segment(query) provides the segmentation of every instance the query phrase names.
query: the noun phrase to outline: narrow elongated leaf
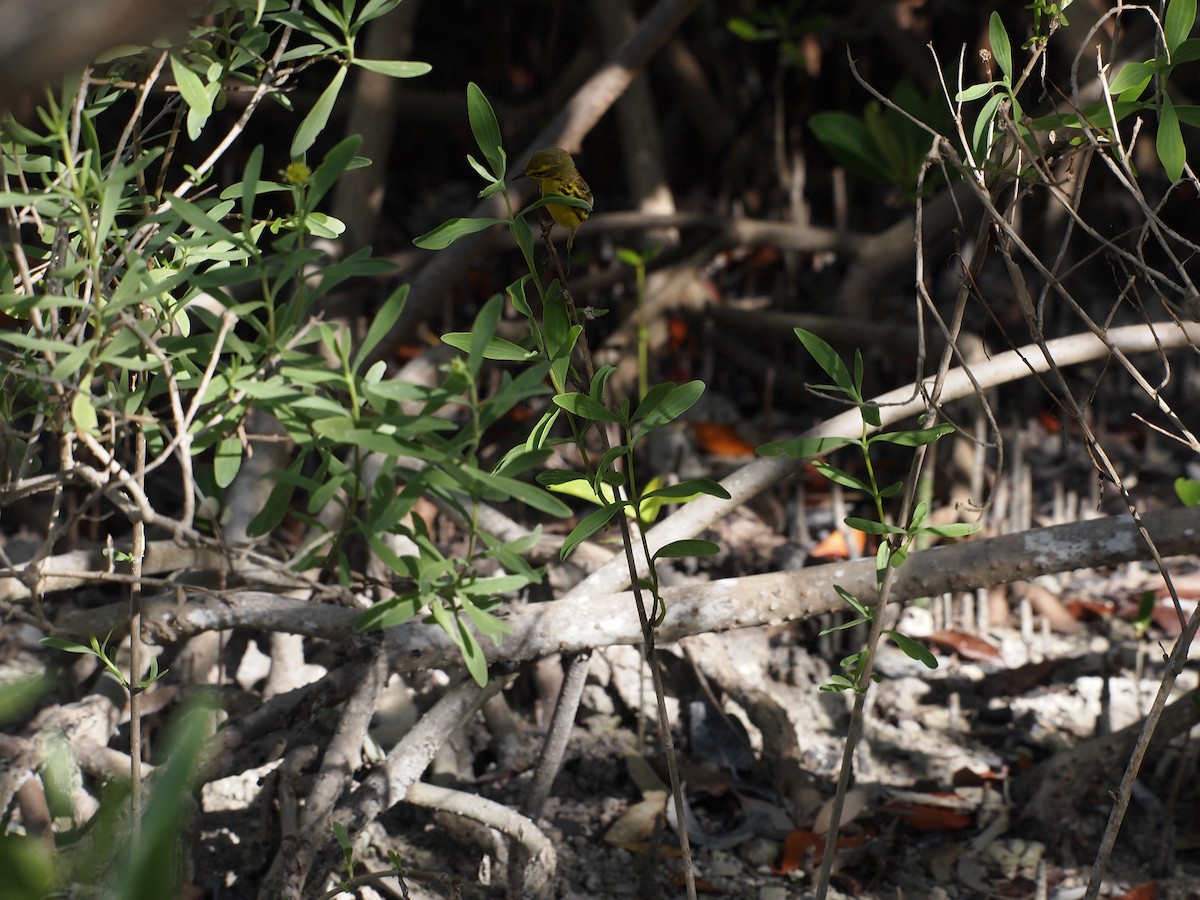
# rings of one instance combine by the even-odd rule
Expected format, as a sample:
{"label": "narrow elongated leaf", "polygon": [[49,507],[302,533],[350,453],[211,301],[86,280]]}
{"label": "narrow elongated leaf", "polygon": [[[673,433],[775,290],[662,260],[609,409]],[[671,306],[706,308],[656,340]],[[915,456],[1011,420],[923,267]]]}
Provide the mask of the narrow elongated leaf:
{"label": "narrow elongated leaf", "polygon": [[499,180],[504,180],[506,173],[506,159],[502,146],[502,139],[498,122],[491,104],[477,84],[470,82],[467,88],[467,97],[468,115],[472,132],[481,151],[491,167],[493,175]]}
{"label": "narrow elongated leaf", "polygon": [[817,438],[800,438],[786,439],[764,443],[756,450],[761,456],[775,456],[782,455],[794,458],[806,458],[825,454],[855,441],[850,438],[821,437]]}
{"label": "narrow elongated leaf", "polygon": [[364,613],[355,621],[354,628],[356,632],[364,632],[378,630],[402,624],[419,615],[428,599],[414,593],[395,596],[376,604]]}
{"label": "narrow elongated leaf", "polygon": [[[352,135],[340,141],[329,150],[320,164],[311,174],[305,196],[305,204],[310,216],[322,215],[314,211],[319,202],[356,159],[355,155],[362,142],[361,135]],[[324,215],[325,220],[336,221],[329,217]]]}
{"label": "narrow elongated leaf", "polygon": [[653,559],[672,558],[682,558],[711,556],[716,554],[721,550],[718,544],[703,540],[691,539],[674,541],[663,546],[653,554]]}
{"label": "narrow elongated leaf", "polygon": [[254,201],[258,193],[259,187],[264,150],[263,145],[259,144],[253,148],[244,167],[240,193],[243,221],[243,233],[249,238],[251,228],[254,223],[253,214]]}
{"label": "narrow elongated leaf", "polygon": [[[534,351],[528,350],[504,338],[492,337],[485,344],[482,352],[485,358],[490,360],[524,362],[537,355]],[[472,332],[455,332],[442,335],[441,339],[443,343],[465,352],[470,350],[472,339]]]}
{"label": "narrow elongated leaf", "polygon": [[822,369],[832,378],[835,385],[853,397],[855,396],[854,386],[848,369],[836,352],[828,343],[813,333],[801,328],[795,328],[794,332],[805,348]]}
{"label": "narrow elongated leaf", "polygon": [[76,430],[81,433],[94,435],[98,433],[98,417],[90,395],[83,393],[77,393],[74,397],[71,404],[71,418]]}
{"label": "narrow elongated leaf", "polygon": [[844,519],[846,525],[853,529],[869,534],[877,535],[904,534],[904,529],[873,520],[860,517],[849,516]]}
{"label": "narrow elongated leaf", "polygon": [[859,616],[868,621],[873,617],[873,610],[856,596],[840,585],[835,584],[834,589],[841,599],[849,605]]}
{"label": "narrow elongated leaf", "polygon": [[586,395],[574,392],[555,395],[552,399],[555,404],[565,410],[584,419],[595,421],[603,421],[614,422],[619,421],[617,416],[602,405]]}
{"label": "narrow elongated leaf", "polygon": [[218,487],[225,488],[232,484],[241,466],[243,455],[243,448],[242,441],[234,434],[221,439],[216,448],[213,465],[214,478]]}
{"label": "narrow elongated leaf", "polygon": [[460,648],[466,668],[480,687],[486,687],[488,676],[487,660],[478,641],[462,619],[456,613],[455,618],[455,627],[458,633],[456,640]]}
{"label": "narrow elongated leaf", "polygon": [[1161,96],[1161,109],[1155,146],[1158,156],[1169,179],[1173,182],[1180,180],[1186,161],[1186,151],[1177,114],[1169,96],[1164,91]]}
{"label": "narrow elongated leaf", "polygon": [[443,223],[425,234],[413,239],[414,246],[428,250],[442,250],[459,239],[484,230],[495,225],[504,224],[507,220],[495,218],[452,218]]}
{"label": "narrow elongated leaf", "polygon": [[[173,209],[184,221],[199,231],[228,242],[236,246],[240,243],[239,238],[194,203],[183,198],[168,194],[165,198]],[[230,204],[222,204],[222,208],[228,210]]]}
{"label": "narrow elongated leaf", "polygon": [[983,106],[975,122],[972,133],[972,146],[979,155],[986,155],[990,149],[994,134],[990,129],[1000,104],[1007,96],[1003,93],[995,93]]}
{"label": "narrow elongated leaf", "polygon": [[818,460],[813,463],[814,468],[825,477],[834,482],[853,489],[870,493],[870,487],[863,481],[839,468]]}
{"label": "narrow elongated leaf", "polygon": [[560,552],[560,556],[563,560],[567,559],[572,551],[581,543],[594,535],[607,526],[622,506],[615,504],[594,511],[579,522],[566,538]]}
{"label": "narrow elongated leaf", "polygon": [[[247,526],[247,536],[252,537],[260,537],[273,531],[283,520],[289,510],[296,485],[290,481],[280,480],[273,486],[263,507],[252,519]],[[288,470],[298,469],[295,463]]]}
{"label": "narrow elongated leaf", "polygon": [[1013,68],[1011,46],[1001,18],[997,12],[992,11],[989,22],[989,40],[991,45],[992,53],[1008,84],[1012,83]]}
{"label": "narrow elongated leaf", "polygon": [[180,93],[189,109],[188,132],[190,138],[195,141],[212,111],[212,102],[203,82],[198,75],[173,54],[170,59],[173,75]]}
{"label": "narrow elongated leaf", "polygon": [[926,526],[921,528],[922,533],[926,533],[944,537],[964,537],[978,532],[981,527],[978,523],[950,523],[942,525]]}
{"label": "narrow elongated leaf", "polygon": [[352,60],[353,64],[370,71],[397,78],[407,78],[418,77],[428,73],[432,68],[430,64],[424,62],[393,60],[378,60],[356,58]]}
{"label": "narrow elongated leaf", "polygon": [[389,332],[403,311],[409,293],[409,284],[399,286],[387,299],[376,313],[366,334],[353,360],[352,367],[354,371],[358,370],[378,344]]}
{"label": "narrow elongated leaf", "polygon": [[549,470],[538,473],[536,479],[539,483],[551,488],[557,486],[579,481],[587,482],[587,478],[583,473],[564,470]]}
{"label": "narrow elongated leaf", "polygon": [[531,484],[509,477],[476,471],[472,473],[478,482],[499,492],[504,496],[513,498],[539,511],[558,517],[564,517],[570,514],[570,508],[560,500],[537,485]]}
{"label": "narrow elongated leaf", "polygon": [[1174,57],[1175,51],[1188,37],[1195,22],[1197,9],[1196,0],[1170,0],[1167,6],[1164,24],[1164,32],[1168,50],[1172,55],[1172,64],[1178,64]]}
{"label": "narrow elongated leaf", "polygon": [[930,669],[936,669],[938,665],[937,659],[925,646],[895,630],[890,629],[885,632],[907,656],[922,663]]}
{"label": "narrow elongated leaf", "polygon": [[646,492],[642,495],[642,499],[661,498],[670,500],[685,501],[702,494],[714,496],[723,499],[730,499],[730,495],[726,489],[717,482],[710,479],[690,479],[671,485]]}
{"label": "narrow elongated leaf", "polygon": [[929,428],[916,430],[889,432],[873,436],[869,439],[869,443],[885,442],[908,447],[914,447],[933,443],[942,437],[955,431],[954,426],[947,423],[942,423]]}
{"label": "narrow elongated leaf", "polygon": [[956,102],[969,102],[981,98],[990,94],[996,87],[1001,86],[1004,82],[988,82],[971,86],[959,92],[955,97]]}
{"label": "narrow elongated leaf", "polygon": [[384,15],[395,9],[404,0],[368,0],[360,10],[354,20],[356,25],[360,26],[374,19]]}
{"label": "narrow elongated leaf", "polygon": [[[1136,100],[1149,83],[1154,74],[1154,66],[1148,63],[1132,62],[1124,65],[1114,78],[1109,83],[1109,92],[1113,95],[1123,95],[1128,94],[1127,100]],[[1103,111],[1097,110],[1097,114]]]}
{"label": "narrow elongated leaf", "polygon": [[462,606],[472,624],[480,634],[491,639],[496,646],[500,646],[505,634],[511,633],[511,627],[506,623],[475,604],[466,597],[462,597]]}
{"label": "narrow elongated leaf", "polygon": [[317,137],[324,131],[346,78],[347,70],[346,66],[339,66],[337,71],[310,111],[302,121],[294,136],[289,153],[294,160],[302,157],[315,142]]}
{"label": "narrow elongated leaf", "polygon": [[674,420],[693,406],[704,392],[705,386],[702,381],[694,380],[678,386],[672,385],[670,390],[643,416],[642,430],[655,428]]}

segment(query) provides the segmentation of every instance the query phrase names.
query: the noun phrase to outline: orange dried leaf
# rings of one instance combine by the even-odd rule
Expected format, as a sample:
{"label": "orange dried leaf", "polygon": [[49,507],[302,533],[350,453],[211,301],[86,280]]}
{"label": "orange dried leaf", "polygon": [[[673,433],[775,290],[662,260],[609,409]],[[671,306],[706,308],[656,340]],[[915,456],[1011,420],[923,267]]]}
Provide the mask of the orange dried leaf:
{"label": "orange dried leaf", "polygon": [[867,535],[863,532],[853,529],[838,529],[833,531],[809,551],[809,558],[820,560],[845,560],[851,557],[850,549],[845,534],[848,530],[856,547],[856,555],[861,557],[865,554]]}
{"label": "orange dried leaf", "polygon": [[783,854],[778,865],[773,865],[771,869],[773,873],[783,875],[795,870],[803,865],[811,848],[814,861],[819,860],[823,854],[825,843],[824,837],[816,834],[812,831],[807,829],[797,829],[789,833],[785,839]]}
{"label": "orange dried leaf", "polygon": [[733,426],[714,422],[691,422],[690,425],[700,450],[706,454],[730,457],[753,457],[756,452],[754,447],[741,438]]}
{"label": "orange dried leaf", "polygon": [[1042,409],[1037,411],[1037,417],[1040,424],[1045,431],[1051,434],[1058,434],[1062,429],[1062,424],[1060,419],[1048,410]]}
{"label": "orange dried leaf", "polygon": [[1120,900],[1156,900],[1159,894],[1159,888],[1157,882],[1151,881],[1137,885],[1121,896]]}
{"label": "orange dried leaf", "polygon": [[907,824],[918,831],[926,832],[963,830],[971,826],[973,817],[961,811],[937,806],[927,806],[916,803],[902,802],[888,802],[884,808],[902,817]]}
{"label": "orange dried leaf", "polygon": [[943,648],[954,651],[964,658],[979,661],[984,661],[999,665],[1004,665],[1004,659],[995,647],[980,637],[956,630],[942,630],[933,633],[926,639],[931,643]]}

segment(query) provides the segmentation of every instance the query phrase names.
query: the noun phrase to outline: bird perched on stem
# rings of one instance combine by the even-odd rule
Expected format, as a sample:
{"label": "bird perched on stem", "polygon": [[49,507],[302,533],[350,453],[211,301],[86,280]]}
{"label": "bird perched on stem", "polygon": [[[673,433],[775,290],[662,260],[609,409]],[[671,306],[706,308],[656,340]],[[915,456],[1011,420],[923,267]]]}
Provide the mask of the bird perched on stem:
{"label": "bird perched on stem", "polygon": [[590,213],[593,196],[589,186],[580,174],[571,156],[561,148],[551,147],[534,152],[523,174],[539,181],[540,196],[559,195],[586,200],[588,208],[552,203],[545,206],[553,220],[568,231],[567,250],[570,251],[577,230]]}

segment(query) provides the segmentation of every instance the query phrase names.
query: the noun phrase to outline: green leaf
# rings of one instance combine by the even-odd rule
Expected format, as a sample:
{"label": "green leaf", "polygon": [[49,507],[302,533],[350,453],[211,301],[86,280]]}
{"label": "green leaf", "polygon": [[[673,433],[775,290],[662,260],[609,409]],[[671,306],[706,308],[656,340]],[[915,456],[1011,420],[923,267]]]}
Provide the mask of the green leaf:
{"label": "green leaf", "polygon": [[1186,161],[1186,152],[1179,121],[1170,98],[1164,91],[1161,95],[1161,109],[1155,146],[1158,156],[1169,179],[1173,182],[1180,180]]}
{"label": "green leaf", "polygon": [[98,435],[98,417],[90,395],[83,393],[76,393],[71,404],[71,418],[77,432],[92,435]]}
{"label": "green leaf", "polygon": [[379,343],[390,331],[403,311],[408,297],[409,284],[402,284],[389,296],[375,314],[352,363],[352,370],[357,371]]}
{"label": "green leaf", "polygon": [[849,516],[844,519],[845,524],[851,528],[869,534],[878,535],[901,534],[905,533],[903,528],[860,517]]}
{"label": "green leaf", "polygon": [[651,395],[649,391],[635,416],[642,419],[641,430],[656,428],[677,418],[693,406],[704,392],[705,386],[702,381],[695,380],[678,386],[668,383],[670,389],[656,398],[652,406],[647,410],[647,401]]}
{"label": "green leaf", "polygon": [[1004,82],[989,82],[971,86],[959,92],[955,97],[956,102],[969,102],[991,94],[995,87],[1003,86]]}
{"label": "green leaf", "polygon": [[977,523],[950,523],[942,525],[926,526],[920,528],[921,533],[931,534],[943,537],[962,537],[977,533],[982,527]]}
{"label": "green leaf", "polygon": [[871,492],[868,484],[844,471],[821,460],[816,460],[813,464],[814,468],[827,479],[843,486],[869,494]]}
{"label": "green leaf", "polygon": [[130,900],[151,900],[164,896],[164,889],[173,896],[178,889],[175,846],[180,836],[180,824],[188,814],[200,769],[199,754],[205,738],[204,731],[211,721],[208,715],[183,713],[171,722],[162,751],[161,763],[155,770],[154,787],[144,811],[143,838],[127,851],[123,864],[117,867],[118,879],[111,894]]}
{"label": "green leaf", "polygon": [[79,654],[98,655],[96,650],[90,647],[75,642],[53,637],[45,637],[40,639],[39,643],[45,646],[62,651]]}
{"label": "green leaf", "polygon": [[1184,43],[1191,31],[1196,19],[1196,0],[1170,0],[1166,10],[1164,25],[1164,30],[1167,48],[1172,56],[1172,64],[1176,63],[1174,56],[1175,50]]}
{"label": "green leaf", "polygon": [[842,586],[835,584],[834,589],[840,598],[845,602],[865,621],[870,621],[873,617],[873,609],[866,604],[857,597]]}
{"label": "green leaf", "polygon": [[[537,355],[534,351],[530,351],[504,338],[493,337],[486,342],[483,351],[484,358],[499,361],[524,362]],[[443,343],[465,352],[471,348],[472,332],[456,332],[442,335],[441,339]]]}
{"label": "green leaf", "polygon": [[618,417],[601,404],[586,395],[575,392],[556,394],[552,399],[555,404],[566,411],[586,420],[614,422],[619,421]]}
{"label": "green leaf", "polygon": [[873,436],[869,439],[868,443],[885,442],[907,447],[915,447],[930,444],[955,431],[955,427],[947,423],[942,423],[925,429],[889,432]]}
{"label": "green leaf", "polygon": [[[198,206],[190,201],[169,193],[165,198],[172,208],[184,221],[201,233],[226,241],[235,246],[240,245],[240,238],[234,234],[205,212]],[[231,204],[222,204],[222,208],[227,210]]]}
{"label": "green leaf", "polygon": [[560,552],[560,558],[565,561],[578,545],[606,527],[622,506],[619,504],[612,504],[592,512],[578,523],[565,540]]}
{"label": "green leaf", "polygon": [[501,132],[492,106],[477,84],[470,82],[467,88],[467,99],[468,115],[472,132],[479,148],[490,165],[497,180],[504,180],[506,173],[506,157],[502,147]]}
{"label": "green leaf", "polygon": [[762,33],[756,24],[752,21],[744,17],[732,17],[726,21],[726,26],[731,33],[740,38],[747,41],[757,41],[763,39]]}
{"label": "green leaf", "polygon": [[476,479],[482,484],[499,492],[506,497],[511,497],[539,511],[558,517],[565,517],[571,514],[570,508],[556,497],[536,485],[527,483],[517,479],[485,472],[474,472]]}
{"label": "green leaf", "polygon": [[392,60],[381,60],[365,59],[356,57],[351,61],[355,65],[373,72],[396,78],[409,78],[422,76],[431,71],[431,65],[424,62]]}
{"label": "green leaf", "polygon": [[1109,92],[1113,95],[1128,95],[1125,100],[1135,100],[1147,86],[1155,73],[1153,64],[1140,62],[1132,62],[1124,65],[1115,77],[1109,83]]}
{"label": "green leaf", "polygon": [[730,495],[726,489],[717,482],[710,479],[699,478],[682,481],[676,484],[648,491],[642,495],[642,499],[659,498],[681,502],[686,502],[700,495],[709,495],[724,499],[730,499]]}
{"label": "green leaf", "polygon": [[914,531],[922,526],[928,516],[930,509],[929,503],[924,500],[920,500],[916,505],[912,513],[909,525],[909,532]]}
{"label": "green leaf", "polygon": [[599,403],[604,404],[604,395],[607,384],[612,375],[617,371],[615,366],[609,365],[604,365],[597,370],[594,375],[588,391],[590,397]]}
{"label": "green leaf", "polygon": [[254,202],[258,192],[264,151],[263,144],[257,144],[251,152],[244,167],[240,193],[243,221],[243,234],[249,236],[251,226],[254,224],[253,214]]}
{"label": "green leaf", "polygon": [[[320,164],[311,174],[305,194],[305,206],[311,217],[322,216],[314,211],[317,204],[333,186],[346,170],[353,167],[353,163],[357,158],[355,154],[363,142],[360,135],[352,135],[340,141],[329,150]],[[334,222],[338,221],[323,215],[324,220]]]}
{"label": "green leaf", "polygon": [[827,692],[845,692],[843,691],[854,689],[854,683],[841,674],[832,674],[830,677],[830,683],[822,684],[819,688],[820,691]]}
{"label": "green leaf", "polygon": [[1174,486],[1175,492],[1182,503],[1186,506],[1200,506],[1200,481],[1193,479],[1179,477],[1175,479]]}
{"label": "green leaf", "polygon": [[1177,66],[1183,63],[1190,62],[1200,59],[1200,39],[1189,39],[1182,42],[1171,54],[1171,62],[1173,66]]}
{"label": "green leaf", "polygon": [[[251,520],[247,526],[247,537],[260,537],[271,532],[282,522],[290,507],[296,485],[289,481],[280,480],[273,486],[263,507]],[[302,455],[290,465],[288,471],[294,474],[299,474]]]}
{"label": "green leaf", "polygon": [[495,218],[452,218],[423,235],[412,240],[415,246],[428,250],[441,250],[463,237],[485,230],[495,225],[505,224],[507,220]]}
{"label": "green leaf", "polygon": [[818,635],[822,636],[840,631],[848,630],[863,624],[870,622],[870,618],[859,618],[849,620],[827,628],[820,631]]}
{"label": "green leaf", "polygon": [[808,119],[809,127],[831,155],[857,174],[878,182],[891,183],[891,175],[877,153],[865,124],[853,115],[838,111],[828,111],[815,114]]}
{"label": "green leaf", "polygon": [[[355,24],[359,26],[388,13],[394,10],[404,0],[368,0],[358,12],[354,20]],[[259,0],[261,6],[263,0]]]}
{"label": "green leaf", "polygon": [[243,447],[242,442],[237,435],[231,435],[222,439],[217,445],[213,462],[214,480],[219,487],[225,488],[232,484],[240,469],[243,455]]}
{"label": "green leaf", "polygon": [[340,65],[336,73],[304,119],[296,132],[291,145],[290,154],[293,159],[299,159],[310,149],[327,124],[347,75],[347,67]]}
{"label": "green leaf", "polygon": [[1006,83],[1011,84],[1013,70],[1011,46],[1002,21],[998,13],[993,10],[989,22],[989,38],[993,56],[1004,75]]}
{"label": "green leaf", "polygon": [[888,629],[884,631],[908,657],[922,663],[930,669],[938,669],[938,663],[936,658],[925,646],[893,629]]}
{"label": "green leaf", "polygon": [[504,635],[512,632],[511,627],[504,622],[473,602],[469,597],[461,596],[462,607],[473,625],[480,634],[491,639],[496,646],[501,646]]}
{"label": "green leaf", "polygon": [[352,845],[348,834],[344,826],[336,821],[332,821],[332,829],[339,846],[344,850],[350,850]]}
{"label": "green leaf", "polygon": [[416,593],[405,593],[377,603],[356,619],[354,626],[356,632],[373,631],[396,626],[405,623],[421,613],[429,599]]}
{"label": "green leaf", "polygon": [[488,671],[486,658],[477,640],[460,617],[456,614],[454,618],[454,624],[458,633],[456,640],[460,647],[464,662],[469,673],[480,687],[485,687],[488,680]]}
{"label": "green leaf", "polygon": [[994,138],[994,134],[989,134],[989,129],[997,113],[999,106],[1007,96],[1005,93],[995,93],[983,106],[975,122],[972,132],[972,145],[977,154],[984,155],[991,149],[991,142]]}
{"label": "green leaf", "polygon": [[765,456],[775,456],[782,455],[794,458],[808,458],[826,453],[855,442],[853,438],[820,437],[818,438],[802,438],[786,439],[764,443],[756,449],[759,454]]}
{"label": "green leaf", "polygon": [[685,558],[711,556],[720,552],[720,546],[712,542],[703,540],[692,539],[674,541],[665,545],[654,553],[652,559],[671,558]]}
{"label": "green leaf", "polygon": [[602,498],[596,491],[592,483],[582,476],[577,479],[557,481],[546,480],[546,476],[552,473],[543,472],[538,474],[537,479],[540,483],[544,483],[554,493],[573,497],[598,506],[602,506],[615,500],[615,495],[611,488],[604,486],[606,496]]}
{"label": "green leaf", "polygon": [[170,58],[173,75],[180,93],[189,108],[187,128],[189,138],[194,141],[199,135],[212,112],[212,103],[205,85],[196,73],[174,54]]}
{"label": "green leaf", "polygon": [[840,388],[854,399],[858,399],[849,371],[843,361],[829,344],[813,333],[800,328],[795,328],[794,332],[809,353],[818,364],[832,379],[836,386]]}
{"label": "green leaf", "polygon": [[485,359],[485,351],[488,344],[493,338],[504,305],[503,296],[497,293],[484,304],[477,314],[471,329],[471,340],[466,364],[469,375],[473,382],[477,379]]}

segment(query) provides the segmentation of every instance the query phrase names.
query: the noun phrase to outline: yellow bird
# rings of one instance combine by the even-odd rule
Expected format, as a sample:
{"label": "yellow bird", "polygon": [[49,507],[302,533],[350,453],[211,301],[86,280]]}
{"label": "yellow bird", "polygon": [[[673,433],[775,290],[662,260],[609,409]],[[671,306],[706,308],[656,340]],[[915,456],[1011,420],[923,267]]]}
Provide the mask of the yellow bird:
{"label": "yellow bird", "polygon": [[585,208],[552,203],[545,206],[554,220],[568,231],[567,248],[570,252],[577,230],[590,213],[593,196],[589,186],[580,174],[570,154],[561,148],[551,147],[534,152],[523,174],[539,181],[540,196],[557,195],[584,199],[589,205]]}

